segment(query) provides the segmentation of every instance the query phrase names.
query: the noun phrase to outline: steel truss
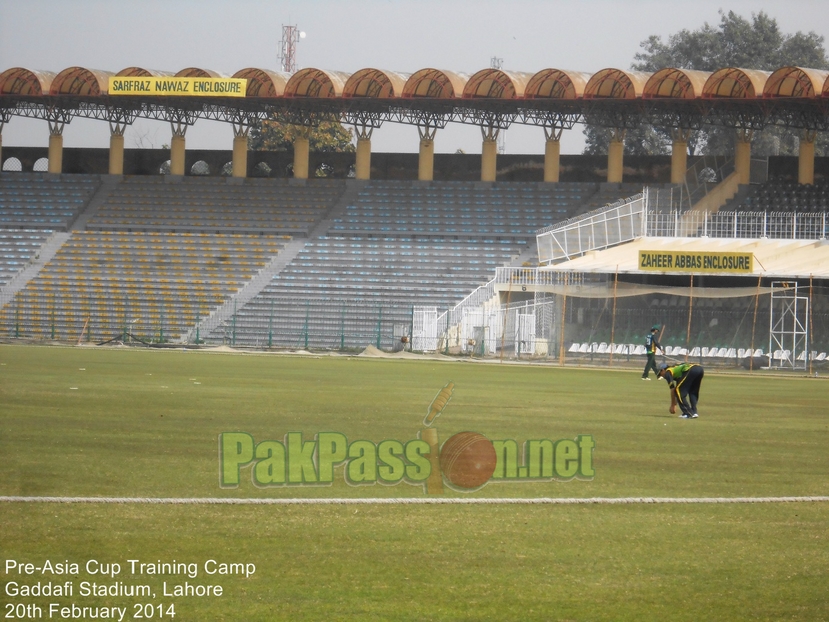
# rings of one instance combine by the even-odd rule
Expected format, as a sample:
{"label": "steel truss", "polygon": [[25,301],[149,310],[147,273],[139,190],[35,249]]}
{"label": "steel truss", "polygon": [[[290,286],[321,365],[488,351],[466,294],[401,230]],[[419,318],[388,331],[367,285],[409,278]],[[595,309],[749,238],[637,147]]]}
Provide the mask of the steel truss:
{"label": "steel truss", "polygon": [[829,98],[763,98],[752,100],[705,99],[701,100],[656,99],[616,100],[607,99],[553,100],[446,99],[297,98],[264,100],[256,98],[136,97],[112,96],[34,96],[2,95],[0,99],[0,118],[6,123],[12,115],[68,124],[73,117],[90,118],[128,126],[138,118],[166,121],[189,127],[200,118],[248,126],[268,117],[294,125],[313,126],[324,120],[337,119],[344,123],[365,127],[378,128],[385,122],[443,128],[449,123],[471,124],[492,130],[506,130],[514,123],[547,128],[570,129],[577,123],[588,123],[615,129],[631,129],[646,123],[667,128],[698,129],[705,125],[717,125],[753,131],[772,125],[816,131],[829,131]]}

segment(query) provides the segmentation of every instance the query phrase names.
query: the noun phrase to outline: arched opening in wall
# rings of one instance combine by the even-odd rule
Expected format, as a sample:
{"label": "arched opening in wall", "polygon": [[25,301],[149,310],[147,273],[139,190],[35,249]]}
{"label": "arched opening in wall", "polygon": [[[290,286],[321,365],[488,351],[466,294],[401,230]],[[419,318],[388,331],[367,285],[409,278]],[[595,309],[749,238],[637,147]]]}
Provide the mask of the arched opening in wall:
{"label": "arched opening in wall", "polygon": [[159,174],[166,175],[170,174],[171,168],[171,160],[167,160],[161,164],[159,168]]}
{"label": "arched opening in wall", "polygon": [[231,176],[233,171],[233,163],[231,162],[227,162],[222,166],[220,174],[222,176]]}
{"label": "arched opening in wall", "polygon": [[11,158],[6,159],[2,167],[2,172],[22,172],[22,164],[18,158],[14,157],[9,157]]}
{"label": "arched opening in wall", "polygon": [[270,177],[272,170],[268,164],[264,162],[259,162],[254,168],[252,172],[252,177]]}
{"label": "arched opening in wall", "polygon": [[34,172],[48,172],[49,168],[49,163],[48,158],[42,157],[37,160],[34,164],[33,169]]}
{"label": "arched opening in wall", "polygon": [[190,170],[191,175],[198,176],[206,176],[210,175],[210,168],[208,164],[203,160],[199,160],[193,164]]}
{"label": "arched opening in wall", "polygon": [[328,177],[332,175],[334,171],[334,167],[329,164],[323,162],[318,165],[315,171],[314,176],[317,178],[324,178]]}

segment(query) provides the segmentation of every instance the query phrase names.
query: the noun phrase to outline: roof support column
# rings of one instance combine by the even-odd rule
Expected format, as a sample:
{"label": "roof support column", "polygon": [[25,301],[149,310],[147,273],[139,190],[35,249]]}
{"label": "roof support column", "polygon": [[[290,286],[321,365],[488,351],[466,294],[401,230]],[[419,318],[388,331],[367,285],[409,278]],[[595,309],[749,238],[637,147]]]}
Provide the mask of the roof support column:
{"label": "roof support column", "polygon": [[492,182],[496,181],[497,171],[497,141],[500,129],[491,125],[487,127],[481,126],[481,130],[483,139],[482,147],[481,170],[481,181],[486,182]]}
{"label": "roof support column", "polygon": [[687,170],[687,160],[688,150],[687,146],[691,130],[682,128],[676,128],[672,130],[672,136],[673,140],[672,144],[671,163],[671,184],[684,184]]}
{"label": "roof support column", "polygon": [[234,132],[232,162],[232,177],[237,178],[245,178],[247,174],[248,143],[249,131],[249,126],[241,123],[233,123],[232,127]]}
{"label": "roof support column", "polygon": [[62,162],[63,140],[62,134],[66,120],[60,119],[55,115],[51,115],[48,119],[49,129],[48,168],[48,173],[59,174],[62,172]]}
{"label": "roof support column", "polygon": [[623,180],[623,162],[625,129],[617,128],[611,130],[610,137],[610,142],[608,148],[608,162],[607,183],[621,183]]}
{"label": "roof support column", "polygon": [[181,122],[171,121],[172,136],[171,141],[170,174],[182,176],[185,174],[185,136],[188,125]]}
{"label": "roof support column", "polygon": [[735,148],[735,171],[738,176],[738,183],[743,185],[750,184],[751,153],[751,139],[753,134],[752,130],[742,128],[737,130],[737,138]]}
{"label": "roof support column", "polygon": [[361,127],[355,126],[357,137],[355,173],[356,180],[369,180],[371,169],[371,137],[374,127],[364,125]]}
{"label": "roof support column", "polygon": [[423,181],[432,181],[434,176],[434,140],[437,128],[427,125],[417,125],[420,138],[419,149],[418,174],[418,180]]}
{"label": "roof support column", "polygon": [[110,121],[110,133],[109,166],[108,171],[109,175],[124,175],[124,135],[126,124],[117,122]]}
{"label": "roof support column", "polygon": [[2,131],[5,124],[11,119],[11,115],[3,110],[0,114],[0,171],[2,171],[3,160],[2,157]]}
{"label": "roof support column", "polygon": [[559,182],[560,174],[560,140],[563,129],[555,127],[549,127],[545,126],[544,129],[546,141],[545,146],[544,175],[544,182],[554,183]]}
{"label": "roof support column", "polygon": [[295,179],[308,179],[309,173],[309,166],[310,144],[309,137],[311,128],[308,126],[300,126],[293,144],[294,152],[293,175]]}
{"label": "roof support column", "polygon": [[798,171],[798,183],[814,185],[814,167],[816,131],[812,130],[803,130],[800,136],[799,148]]}

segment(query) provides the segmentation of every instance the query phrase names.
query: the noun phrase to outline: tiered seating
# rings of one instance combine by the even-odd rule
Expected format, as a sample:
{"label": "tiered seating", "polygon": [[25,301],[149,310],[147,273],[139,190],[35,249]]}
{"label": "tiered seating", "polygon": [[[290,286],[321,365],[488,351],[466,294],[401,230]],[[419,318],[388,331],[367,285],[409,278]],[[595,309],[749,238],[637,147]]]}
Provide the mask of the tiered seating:
{"label": "tiered seating", "polygon": [[414,186],[391,182],[372,182],[361,192],[355,204],[350,206],[344,216],[336,219],[330,233],[358,235],[375,234],[385,235],[472,236],[533,236],[537,229],[568,218],[596,191],[596,184],[515,184],[483,185],[471,183],[439,182],[421,186]]}
{"label": "tiered seating", "polygon": [[584,213],[589,212],[615,202],[621,199],[633,196],[642,192],[643,188],[643,184],[625,183],[617,184],[601,184],[596,192],[591,195],[587,200],[582,203],[578,213]]}
{"label": "tiered seating", "polygon": [[44,176],[39,174],[3,173],[0,177],[0,227],[34,229],[67,230],[89,201],[100,184],[98,177],[89,175],[55,176]]}
{"label": "tiered seating", "polygon": [[344,182],[313,181],[306,186],[291,185],[286,181],[248,179],[239,184],[229,184],[223,179],[186,178],[175,183],[168,183],[157,177],[128,177],[116,188],[90,221],[87,228],[91,230],[124,229],[134,231],[208,231],[216,233],[261,233],[307,235],[338,200],[345,188]]}
{"label": "tiered seating", "polygon": [[0,287],[6,285],[36,254],[52,232],[48,230],[10,230],[0,229]]}
{"label": "tiered seating", "polygon": [[738,211],[804,212],[824,212],[829,211],[829,184],[816,185],[770,182],[752,185],[744,201],[734,209]]}
{"label": "tiered seating", "polygon": [[0,324],[18,336],[60,339],[78,339],[88,318],[88,339],[100,340],[127,331],[141,339],[157,341],[177,338],[251,278],[278,251],[283,238],[259,236],[198,234],[77,232],[27,287],[16,296],[15,301],[0,310]]}

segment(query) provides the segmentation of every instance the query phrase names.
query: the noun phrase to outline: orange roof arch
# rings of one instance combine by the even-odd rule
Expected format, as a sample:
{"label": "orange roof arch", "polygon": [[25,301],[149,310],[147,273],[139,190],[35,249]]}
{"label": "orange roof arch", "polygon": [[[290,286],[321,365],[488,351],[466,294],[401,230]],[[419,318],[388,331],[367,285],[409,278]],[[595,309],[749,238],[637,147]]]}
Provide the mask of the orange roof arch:
{"label": "orange roof arch", "polygon": [[704,86],[710,76],[710,72],[675,68],[663,68],[652,74],[645,84],[642,97],[647,98],[663,98],[696,99],[702,96]]}
{"label": "orange roof arch", "polygon": [[720,69],[712,73],[703,88],[703,97],[710,98],[724,97],[748,99],[760,96],[763,92],[765,84],[772,72],[730,67]]}
{"label": "orange roof arch", "polygon": [[67,68],[57,74],[53,80],[49,91],[49,95],[69,95],[96,96],[108,93],[108,80],[112,72],[84,68],[75,66]]}
{"label": "orange roof arch", "polygon": [[400,97],[410,75],[370,68],[365,68],[356,72],[349,77],[344,86],[343,97],[364,97],[379,98]]}
{"label": "orange roof arch", "polygon": [[512,99],[523,98],[527,84],[532,77],[529,73],[505,71],[493,68],[487,68],[477,72],[470,77],[463,90],[462,98]]}
{"label": "orange roof arch", "polygon": [[461,97],[465,86],[469,79],[467,75],[450,71],[428,68],[424,68],[417,71],[409,77],[402,91],[402,98],[415,98],[424,97],[442,99],[449,99]]}
{"label": "orange roof arch", "polygon": [[606,68],[592,75],[585,88],[584,98],[593,98],[633,99],[642,97],[645,84],[651,75],[643,72],[628,71],[612,68]]}
{"label": "orange roof arch", "polygon": [[583,97],[586,85],[590,78],[590,74],[549,68],[540,71],[533,75],[526,85],[524,97],[528,98],[575,99]]}
{"label": "orange roof arch", "polygon": [[202,78],[220,78],[227,77],[223,74],[212,70],[194,67],[190,67],[181,70],[175,73],[175,77]]}
{"label": "orange roof arch", "polygon": [[152,77],[173,76],[172,72],[153,70],[147,69],[140,67],[134,66],[123,69],[115,74],[117,77]]}
{"label": "orange roof arch", "polygon": [[233,74],[233,78],[247,79],[247,86],[246,95],[249,97],[264,97],[273,98],[283,96],[287,84],[291,74],[271,70],[254,68],[246,68],[240,70]]}
{"label": "orange roof arch", "polygon": [[763,90],[763,97],[817,97],[821,96],[824,83],[829,79],[829,71],[788,66],[777,69],[766,81]]}
{"label": "orange roof arch", "polygon": [[0,75],[0,94],[7,95],[33,95],[40,96],[49,93],[52,82],[56,74],[52,72],[33,70],[20,67],[16,67],[5,70]]}
{"label": "orange roof arch", "polygon": [[341,97],[346,83],[350,75],[343,72],[327,71],[314,68],[305,68],[293,74],[286,85],[284,95],[288,97],[303,97],[326,98]]}

